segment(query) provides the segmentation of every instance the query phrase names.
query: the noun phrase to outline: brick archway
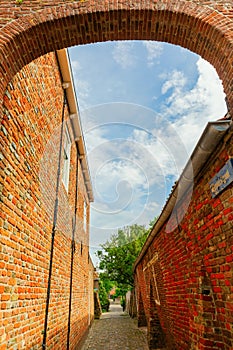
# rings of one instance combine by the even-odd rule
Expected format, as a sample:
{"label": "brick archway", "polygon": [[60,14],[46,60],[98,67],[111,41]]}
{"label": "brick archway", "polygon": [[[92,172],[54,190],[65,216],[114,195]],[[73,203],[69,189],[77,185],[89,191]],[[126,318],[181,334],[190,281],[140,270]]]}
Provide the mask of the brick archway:
{"label": "brick archway", "polygon": [[[17,5],[15,0],[0,2],[0,114],[1,112],[3,95],[7,84],[21,68],[36,58],[49,52],[74,45],[113,40],[159,40],[182,46],[200,55],[214,65],[222,81],[228,98],[229,106],[233,113],[233,30],[232,7],[227,0],[216,0],[211,3],[204,0],[103,0],[78,1],[72,0],[42,0],[38,1],[24,0],[21,5]],[[229,320],[227,312],[231,315],[232,305],[226,298],[226,290],[231,288],[230,264],[232,260],[229,238],[229,248],[225,241],[219,242],[218,246],[221,256],[217,256],[216,262],[221,258],[225,263],[221,266],[225,272],[217,273],[216,267],[207,267],[215,284],[213,291],[226,299],[221,300],[219,305],[226,307],[226,322],[222,315],[218,319],[213,308],[214,298],[209,299],[204,293],[208,292],[212,293],[204,278],[201,282],[202,289],[198,295],[199,285],[193,289],[193,275],[189,272],[183,276],[180,272],[180,268],[184,269],[188,257],[185,243],[182,262],[179,259],[178,274],[179,281],[188,283],[189,291],[180,295],[183,300],[179,299],[179,308],[178,318],[185,310],[195,311],[195,315],[187,313],[187,317],[182,319],[184,337],[193,340],[194,344],[200,341],[202,348],[208,350],[214,328],[213,324],[216,328],[216,343],[219,339],[219,329],[223,329],[221,345],[227,347],[231,337]],[[36,195],[22,214],[22,219],[18,223],[15,218],[21,217],[21,212],[15,209],[20,192],[20,201],[24,201],[28,190],[27,186],[22,196],[20,191],[23,186],[15,187],[11,179],[16,176],[11,165],[25,172],[38,164],[38,160],[40,140],[35,137],[31,143],[20,144],[22,153],[29,147],[33,151],[32,164],[19,162],[15,150],[17,146],[13,141],[18,136],[14,129],[14,138],[7,140],[6,145],[7,161],[11,167],[10,176],[7,168],[5,173],[8,177],[7,202],[2,213],[7,216],[10,225],[20,226],[22,220],[26,222],[23,232],[27,234],[20,240],[25,240],[21,248],[27,247],[29,232],[37,237],[39,228],[39,237],[42,241],[42,263],[41,270],[46,272],[49,256],[49,250],[47,246],[49,228],[46,219],[41,220],[40,214],[44,214],[44,208],[34,211],[33,205],[38,201]],[[64,293],[54,290],[54,296],[59,295],[59,304],[54,303],[52,310],[59,310],[60,316],[58,323],[54,322],[57,313],[52,313],[50,333],[48,337],[49,342],[60,341],[62,350],[70,330],[66,332],[68,313],[72,316],[71,310],[67,312],[68,308],[69,283],[71,279],[65,272],[62,282],[66,289]],[[33,329],[28,341],[37,344],[41,343],[42,337],[43,317],[40,311],[45,308],[46,280],[44,277],[40,291],[20,287],[17,292],[22,300],[37,296],[39,301],[32,317],[36,317],[36,332],[32,322]],[[231,227],[232,215],[231,208],[225,207],[226,196],[223,203],[217,199],[212,208],[196,200],[194,210],[200,206],[202,213],[209,214],[209,210],[215,212],[221,210],[228,215],[229,220],[224,227],[224,235],[231,237]],[[11,264],[7,267],[9,274],[9,286],[4,282],[7,288],[4,292],[2,309],[11,307],[9,301],[19,297],[15,294],[10,295],[8,288],[11,284],[13,293],[16,284],[15,275]],[[155,309],[155,305],[146,296],[139,307],[140,322],[144,325],[150,317],[150,308]],[[28,302],[26,307],[25,323],[19,324],[14,310],[15,329],[19,334],[23,342],[24,334],[29,330],[24,326],[32,309]],[[1,145],[3,145],[8,136],[7,131],[11,129],[12,123],[23,135],[24,129],[24,118],[20,116],[23,122],[16,125],[17,118],[7,119],[9,129],[2,129],[4,136]],[[211,176],[222,166],[228,155],[233,155],[231,139],[225,145],[228,151],[211,171]],[[39,193],[38,179],[34,172],[30,179],[30,192]],[[171,314],[176,306],[173,295],[168,295],[170,314],[164,313],[164,319],[171,319]],[[213,253],[210,249],[206,255],[206,246],[200,241],[205,250],[203,254],[199,252],[197,262],[203,257],[208,265]],[[208,232],[204,242],[212,249],[216,244],[216,237]],[[12,235],[7,243],[15,248],[17,260],[20,253],[16,244],[19,236]],[[87,324],[87,317],[80,312],[74,320],[72,327],[76,327],[75,322],[82,316],[81,324]],[[159,334],[160,328],[152,321],[149,326],[154,336]],[[79,327],[72,337],[72,345],[81,338]],[[34,279],[35,265],[39,256],[38,249],[35,254],[36,258],[32,265],[32,275]],[[27,259],[31,262],[26,255],[22,254],[19,260],[23,267]],[[171,257],[180,256],[181,252],[180,243],[178,249],[173,251]],[[60,116],[61,108],[58,108],[59,116],[53,117],[51,131]],[[220,225],[219,212],[213,225],[221,230]],[[69,258],[70,246],[68,239],[65,248],[65,255]],[[146,279],[140,286],[141,298],[146,288]],[[205,324],[209,318],[214,317],[211,330]],[[172,282],[167,273],[165,281],[167,289]],[[195,241],[189,249],[201,250]],[[186,242],[189,238],[180,241],[181,232],[177,232],[177,238],[178,242]],[[165,268],[168,255],[163,254],[163,268]],[[7,205],[11,206],[12,202],[15,207],[9,211],[4,209]],[[30,220],[26,217],[27,211],[34,213]],[[170,245],[177,241],[168,241],[166,252],[170,249]],[[178,325],[174,333],[174,337],[179,338]],[[63,260],[65,264],[61,264],[62,272],[68,270],[64,268],[67,260]],[[58,85],[60,96],[64,95],[62,87]],[[229,206],[232,206],[232,191],[229,197]],[[34,218],[36,227],[31,228],[32,218]],[[17,179],[25,173],[17,171]],[[191,328],[188,329],[187,319],[191,320]],[[36,154],[34,150],[34,140],[38,148]],[[198,200],[203,201],[198,188]],[[10,187],[17,196],[12,198]],[[58,334],[54,334],[54,328],[59,327]],[[155,295],[152,290],[150,298],[155,299]],[[80,256],[84,254],[80,243]],[[11,233],[12,228],[8,228],[6,234]],[[166,269],[170,273],[174,273],[174,269]],[[165,322],[165,330],[171,328]],[[32,239],[31,247],[37,246]],[[155,312],[154,319],[158,321],[158,316]],[[29,116],[26,124],[31,125]],[[207,309],[206,319],[202,316]],[[77,281],[80,274],[76,271]],[[57,275],[62,275],[57,268]],[[139,277],[144,273],[142,268]],[[77,300],[80,294],[76,291]],[[199,333],[197,340],[196,328]],[[42,142],[47,141],[47,135]],[[58,348],[55,342],[53,348]],[[43,100],[47,100],[47,93]],[[206,302],[201,304],[200,299]],[[3,346],[7,343],[6,337]],[[87,254],[85,259],[89,262]],[[195,299],[192,298],[195,291]],[[39,221],[41,226],[36,225]],[[191,259],[189,265],[193,264]]]}
{"label": "brick archway", "polygon": [[205,1],[189,0],[153,1],[137,0],[132,2],[123,0],[97,1],[84,1],[74,2],[70,0],[62,1],[44,1],[34,3],[28,0],[24,0],[21,5],[17,5],[12,1],[12,6],[0,4],[0,29],[0,100],[7,84],[11,79],[22,67],[38,57],[48,52],[75,45],[112,40],[152,40],[163,41],[182,46],[200,55],[211,63],[216,69],[223,82],[230,109],[233,110],[233,85],[232,81],[233,73],[233,21],[231,15],[231,7],[228,1],[220,0],[211,5]]}

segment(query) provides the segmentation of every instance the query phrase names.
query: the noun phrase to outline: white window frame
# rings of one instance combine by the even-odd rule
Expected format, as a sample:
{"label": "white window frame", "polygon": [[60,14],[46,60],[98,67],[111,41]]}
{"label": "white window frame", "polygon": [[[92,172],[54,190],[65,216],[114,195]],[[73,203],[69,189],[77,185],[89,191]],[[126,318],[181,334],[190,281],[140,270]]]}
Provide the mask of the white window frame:
{"label": "white window frame", "polygon": [[83,212],[83,226],[85,233],[87,229],[87,203],[85,198],[84,197]]}
{"label": "white window frame", "polygon": [[69,183],[70,166],[71,144],[71,138],[68,129],[67,124],[65,128],[64,143],[63,151],[64,158],[63,169],[62,180],[65,188],[68,193]]}

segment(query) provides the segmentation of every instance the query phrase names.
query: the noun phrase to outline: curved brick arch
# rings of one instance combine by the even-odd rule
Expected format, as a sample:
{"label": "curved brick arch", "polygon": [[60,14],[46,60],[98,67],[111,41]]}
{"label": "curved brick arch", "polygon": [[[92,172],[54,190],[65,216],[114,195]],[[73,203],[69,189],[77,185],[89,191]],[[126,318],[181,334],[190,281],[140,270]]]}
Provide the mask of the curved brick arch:
{"label": "curved brick arch", "polygon": [[205,1],[192,1],[188,0],[184,1],[179,0],[154,2],[137,0],[132,3],[121,0],[117,2],[113,1],[103,1],[96,3],[91,1],[70,3],[65,4],[58,1],[53,1],[54,7],[32,5],[24,7],[24,2],[20,8],[23,15],[13,13],[13,17],[2,28],[0,32],[1,46],[0,55],[1,63],[0,67],[1,95],[4,91],[6,85],[17,72],[25,65],[37,57],[54,50],[79,44],[113,40],[128,40],[133,39],[138,40],[142,39],[163,41],[182,46],[200,55],[214,65],[223,83],[230,107],[233,108],[233,85],[232,81],[233,71],[233,22],[228,15],[228,10],[230,16],[230,7],[224,6],[225,1],[217,1],[213,7],[205,5]]}
{"label": "curved brick arch", "polygon": [[[1,98],[7,84],[22,67],[39,56],[51,51],[73,45],[101,41],[126,39],[147,39],[164,41],[182,46],[199,54],[215,66],[223,82],[232,109],[233,111],[233,49],[233,23],[229,13],[232,9],[229,0],[206,1],[202,0],[109,0],[93,0],[84,2],[43,0],[37,1],[23,0],[23,5],[19,7],[12,5],[12,12],[9,4],[16,1],[12,0],[6,4],[9,8],[5,14],[2,10],[2,2],[0,2],[0,114],[1,112]],[[188,230],[192,224],[195,231],[184,232],[185,239],[181,239],[180,230],[170,241],[165,234],[162,241],[167,241],[164,250],[162,244],[155,247],[163,257],[161,269],[165,272],[164,291],[171,290],[164,298],[168,296],[168,303],[163,303],[163,329],[180,343],[180,325],[184,325],[182,339],[192,342],[194,348],[197,343],[197,330],[201,348],[210,349],[213,335],[209,329],[216,331],[216,342],[221,339],[220,346],[230,349],[227,345],[233,335],[229,333],[232,305],[226,297],[226,289],[232,290],[231,276],[229,270],[232,259],[230,241],[232,229],[232,191],[228,203],[225,196],[222,202],[218,199],[210,204],[205,201],[206,189],[202,184],[197,190],[198,200],[193,201],[192,210],[200,217],[195,225],[189,218],[185,223]],[[204,259],[213,282],[213,291],[221,300],[217,307],[224,308],[225,319],[222,315],[218,317],[214,298],[204,300],[205,294],[199,295],[199,262]],[[140,316],[145,323],[145,317],[150,318],[150,307],[156,307],[144,297],[139,306]],[[223,153],[219,158],[205,177],[205,183],[208,184],[208,176],[213,174],[223,166],[228,154]],[[213,228],[220,231],[219,236],[209,232],[209,226],[204,221],[211,211],[215,216],[209,220]],[[232,140],[229,138],[227,146],[229,155],[233,155]],[[218,263],[222,260],[220,273],[216,273],[219,266],[209,266],[213,261]],[[177,281],[182,283],[184,288],[178,289],[176,304],[174,289],[179,287]],[[202,292],[208,292],[204,277],[201,281]],[[146,281],[140,281],[140,294],[146,287]],[[177,279],[174,284],[170,278],[177,270]],[[15,153],[9,148],[7,143],[6,151],[14,157]],[[15,213],[12,211],[9,222],[15,221]],[[41,334],[41,325],[37,325],[37,335]],[[36,296],[33,290],[26,295],[27,300],[30,295]],[[43,242],[47,241],[47,231],[43,235]],[[197,252],[196,261],[189,258]],[[211,327],[206,326],[211,316]],[[48,254],[47,242],[43,247]],[[212,248],[217,250],[217,258],[213,257],[215,252]],[[173,266],[168,268],[168,258]],[[195,270],[189,269],[193,262]],[[178,315],[174,312],[175,307],[179,310]],[[42,291],[39,298],[46,294]],[[189,343],[184,349],[190,349]],[[37,309],[41,311],[40,302]],[[153,321],[150,326],[153,332]],[[216,247],[218,236],[220,241]],[[62,308],[65,310],[63,298]],[[157,313],[153,316],[157,321]],[[223,333],[220,338],[219,329]],[[161,280],[158,274],[158,284]],[[181,323],[174,321],[182,319]],[[15,170],[19,163],[15,163]],[[9,272],[13,268],[9,265]],[[55,328],[51,327],[51,334]],[[226,243],[229,236],[229,245]],[[22,170],[26,166],[22,164]],[[177,244],[177,250],[173,249]],[[54,309],[58,306],[54,303]],[[13,142],[10,146],[15,147]]]}

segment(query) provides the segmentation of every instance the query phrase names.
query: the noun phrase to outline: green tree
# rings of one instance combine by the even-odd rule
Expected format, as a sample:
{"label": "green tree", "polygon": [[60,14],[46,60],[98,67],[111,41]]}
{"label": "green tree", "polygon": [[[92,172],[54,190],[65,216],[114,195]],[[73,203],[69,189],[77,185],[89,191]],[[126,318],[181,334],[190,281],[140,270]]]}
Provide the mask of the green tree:
{"label": "green tree", "polygon": [[101,273],[100,272],[99,277],[108,295],[109,293],[115,285],[115,282],[111,281],[108,277],[106,273]]}
{"label": "green tree", "polygon": [[108,298],[108,294],[104,286],[103,281],[100,280],[99,283],[99,297],[102,310],[103,311],[108,311],[109,309],[109,303],[110,305]]}
{"label": "green tree", "polygon": [[124,294],[133,287],[133,266],[135,261],[138,256],[147,237],[149,231],[144,226],[135,224],[134,225],[128,226],[123,229],[118,230],[117,234],[112,235],[108,241],[101,246],[102,250],[97,251],[97,255],[100,261],[99,268],[103,271],[101,274],[101,280],[107,279],[115,283],[118,287]]}

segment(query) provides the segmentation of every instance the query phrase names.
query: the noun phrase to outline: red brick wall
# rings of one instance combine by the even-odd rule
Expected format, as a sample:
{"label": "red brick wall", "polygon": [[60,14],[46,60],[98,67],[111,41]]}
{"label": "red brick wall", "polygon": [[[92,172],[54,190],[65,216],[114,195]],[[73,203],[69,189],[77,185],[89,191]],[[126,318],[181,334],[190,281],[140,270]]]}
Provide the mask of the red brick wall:
{"label": "red brick wall", "polygon": [[[2,112],[4,94],[7,85],[21,68],[38,57],[54,50],[78,44],[111,40],[146,39],[163,41],[182,46],[200,55],[214,65],[223,83],[231,112],[233,108],[233,51],[232,46],[233,38],[232,3],[227,0],[206,1],[202,0],[170,0],[152,1],[136,0],[132,2],[123,0],[97,1],[43,1],[24,0],[20,6],[13,1],[0,1],[0,108],[1,118],[6,129],[2,129],[1,151],[4,156],[1,177],[7,180],[3,190],[4,206],[2,211],[1,228],[6,232],[14,232],[3,238],[7,249],[3,250],[3,272],[7,268],[13,269],[12,273],[6,273],[3,284],[11,283],[12,288],[4,290],[6,300],[15,290],[15,273],[25,276],[22,270],[27,269],[29,281],[24,282],[28,289],[22,289],[22,298],[21,307],[31,307],[32,317],[31,329],[25,330],[29,333],[36,329],[35,336],[31,335],[29,339],[41,338],[41,322],[38,318],[38,309],[34,310],[33,300],[27,298],[27,293],[35,295],[34,279],[30,281],[32,271],[30,267],[33,261],[40,265],[40,270],[47,276],[51,226],[49,220],[42,224],[41,217],[45,217],[45,211],[38,200],[40,194],[36,183],[39,166],[38,159],[43,152],[43,148],[50,133],[56,126],[61,115],[61,94],[55,102],[60,108],[54,108],[54,119],[46,121],[46,112],[43,116],[43,124],[48,124],[44,131],[33,136],[33,125],[37,128],[40,122],[34,112],[22,118],[20,102],[14,99],[8,101],[8,97],[4,97],[4,104],[15,113],[19,113],[19,117],[8,119],[6,111]],[[215,242],[215,231],[225,229],[227,224],[219,225],[218,214],[214,214],[212,225],[215,229],[213,237],[203,233],[210,228],[202,225],[197,217],[197,223],[186,220],[191,236],[174,233],[170,236],[161,236],[154,249],[165,247],[162,267],[166,273],[166,278],[161,288],[169,292],[167,302],[181,318],[184,326],[183,332],[178,322],[167,306],[163,311],[160,321],[162,328],[171,330],[170,344],[176,343],[179,335],[183,340],[183,346],[187,348],[191,338],[197,344],[205,332],[210,332],[211,327],[207,329],[202,325],[203,321],[200,314],[205,308],[209,310],[192,290],[192,282],[196,286],[195,281],[205,280],[205,274],[209,273],[211,280],[215,279],[215,293],[222,298],[219,288],[224,292],[232,288],[232,279],[230,267],[231,257],[223,258],[223,251],[229,254],[230,231],[231,223],[228,224],[228,231],[224,231],[220,242]],[[229,337],[231,300],[217,300],[217,321],[223,330],[219,337],[223,344]],[[211,207],[225,218],[232,217],[223,210],[228,210],[227,200],[219,202],[211,201]],[[29,245],[34,260],[25,261],[26,266],[17,266],[16,260],[27,259],[24,255],[26,250],[19,250],[22,244]],[[201,195],[194,200],[192,208],[198,208],[199,201],[209,197],[200,183],[198,187]],[[0,328],[0,333],[5,344],[5,327],[8,334],[14,333],[13,322]],[[199,272],[193,264],[193,256],[205,257],[201,264],[206,267],[203,272],[199,266]],[[40,238],[42,249],[40,254],[37,253],[37,245],[30,240],[31,232]],[[41,280],[41,305],[44,305],[46,277]],[[18,320],[14,315],[15,311],[10,308],[3,311],[6,315],[15,319],[16,329]],[[186,276],[183,272],[173,281],[173,274],[178,268],[189,271]],[[196,239],[195,232],[190,228],[190,222],[201,232],[200,239]],[[24,314],[19,321],[28,327],[28,315]],[[218,259],[226,263],[222,271],[218,271]],[[14,301],[3,300],[3,307],[9,307]],[[179,293],[179,304],[173,307],[173,295],[177,298]],[[27,157],[29,164],[19,162],[18,157]],[[190,316],[190,302],[197,310]],[[23,145],[16,141],[19,132],[21,133]],[[50,104],[50,97],[43,105],[47,111]],[[172,259],[173,266],[167,265],[165,257]],[[207,271],[207,263],[213,261],[209,268],[213,269],[212,273]],[[24,199],[24,205],[18,208],[16,204]],[[193,325],[192,332],[187,322],[188,318]],[[26,109],[30,101],[24,100],[23,105]],[[183,285],[184,280],[189,287],[187,292]],[[208,212],[207,203],[202,206]],[[68,245],[64,249],[64,253],[68,253]],[[174,287],[170,290],[170,283],[174,283]],[[29,131],[29,137],[22,132]],[[17,188],[18,179],[22,185]],[[24,124],[28,117],[31,122]],[[19,231],[24,232],[24,236],[20,236]],[[219,326],[215,324],[216,334]],[[186,242],[188,249],[183,249]],[[40,111],[41,104],[37,103]],[[9,88],[10,93],[15,93]],[[14,305],[19,305],[17,300]],[[171,249],[168,255],[167,249]],[[204,254],[205,248],[208,254]],[[15,266],[19,269],[15,272]]]}
{"label": "red brick wall", "polygon": [[208,1],[204,0],[171,0],[149,1],[142,0],[128,1],[123,0],[97,1],[92,0],[82,1],[65,0],[61,1],[44,0],[40,1],[24,0],[21,5],[17,5],[15,0],[1,1],[0,6],[0,88],[2,95],[7,82],[11,80],[12,76],[26,64],[43,54],[73,45],[112,40],[142,39],[163,41],[179,45],[197,53],[214,65],[222,81],[227,95],[230,108],[233,109],[233,88],[232,84],[233,68],[232,64],[233,56],[232,42],[233,36],[232,3],[227,0]]}
{"label": "red brick wall", "polygon": [[[227,136],[218,151],[215,158],[210,159],[199,180],[195,183],[191,202],[187,211],[179,226],[172,232],[166,233],[165,226],[155,237],[136,269],[136,285],[137,295],[141,295],[149,329],[152,315],[159,315],[157,324],[151,331],[154,335],[154,344],[158,344],[159,333],[163,333],[168,349],[177,349],[181,350],[200,349],[210,350],[217,349],[232,349],[233,345],[233,188],[232,184],[215,198],[211,197],[209,184],[210,180],[233,154],[233,136]],[[149,287],[151,283],[153,291],[152,299],[157,301],[151,311],[150,294]],[[178,208],[178,218],[182,215],[183,207],[181,202]],[[154,258],[152,266],[146,264]]]}
{"label": "red brick wall", "polygon": [[[0,349],[14,349],[17,343],[17,349],[30,349],[37,346],[41,349],[43,333],[50,253],[55,200],[57,170],[63,103],[63,94],[55,54],[51,53],[36,60],[28,65],[14,77],[8,86],[4,98],[1,132],[1,203],[0,218],[1,236],[0,259],[1,272],[0,287],[1,300],[0,307]],[[72,218],[74,214],[77,161],[77,149],[73,141],[71,152],[69,195],[66,191],[62,181],[60,181],[58,201],[58,218],[56,227],[51,285],[51,294],[48,321],[48,332],[47,341],[48,349],[66,349],[66,342],[68,318],[71,256]],[[75,246],[72,303],[70,349],[74,348],[87,328],[93,316],[93,265],[89,258],[88,248],[89,232],[84,232],[82,218],[83,213],[79,210],[77,218],[77,225],[75,233]],[[78,165],[78,208],[82,208],[84,195],[89,205],[79,160]],[[65,110],[65,120],[69,119],[66,105]],[[63,149],[61,167],[63,167]]]}

